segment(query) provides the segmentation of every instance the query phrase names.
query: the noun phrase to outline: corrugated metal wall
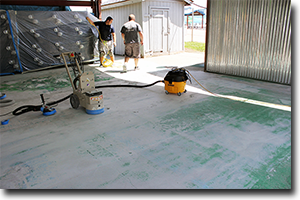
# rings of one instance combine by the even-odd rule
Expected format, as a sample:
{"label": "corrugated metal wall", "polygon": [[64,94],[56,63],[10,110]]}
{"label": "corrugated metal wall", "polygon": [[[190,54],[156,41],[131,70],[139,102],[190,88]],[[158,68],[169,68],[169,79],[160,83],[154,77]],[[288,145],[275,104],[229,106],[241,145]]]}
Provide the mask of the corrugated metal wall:
{"label": "corrugated metal wall", "polygon": [[208,0],[208,20],[206,50],[206,60],[205,71],[214,72],[240,76],[269,81],[286,84],[291,84],[291,0]]}

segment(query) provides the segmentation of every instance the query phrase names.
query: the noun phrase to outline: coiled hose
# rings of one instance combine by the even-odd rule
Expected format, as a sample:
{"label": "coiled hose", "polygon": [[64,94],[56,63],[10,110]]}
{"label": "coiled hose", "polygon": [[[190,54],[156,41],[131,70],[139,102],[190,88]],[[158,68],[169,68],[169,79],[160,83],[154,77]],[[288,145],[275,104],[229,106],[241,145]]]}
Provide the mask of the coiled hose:
{"label": "coiled hose", "polygon": [[[40,111],[43,105],[25,105],[20,107],[19,107],[15,109],[12,113],[13,115],[17,116],[31,111]],[[153,83],[146,85],[103,85],[97,86],[94,88],[99,88],[116,87],[125,87],[142,88],[149,87],[154,85],[160,82],[165,82],[162,80],[160,80]],[[56,101],[51,102],[46,104],[48,106],[50,106],[58,104],[68,99],[69,99],[72,94],[69,95],[63,98]],[[6,114],[10,114],[12,112],[8,113]],[[75,80],[74,81],[75,83]]]}

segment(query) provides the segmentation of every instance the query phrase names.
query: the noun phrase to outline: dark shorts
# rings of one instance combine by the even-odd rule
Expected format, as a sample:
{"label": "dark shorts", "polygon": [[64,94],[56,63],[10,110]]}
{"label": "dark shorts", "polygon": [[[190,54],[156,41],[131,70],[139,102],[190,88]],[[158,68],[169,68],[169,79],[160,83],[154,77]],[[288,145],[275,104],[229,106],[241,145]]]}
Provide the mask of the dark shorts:
{"label": "dark shorts", "polygon": [[125,57],[134,58],[140,58],[140,47],[139,43],[128,43],[126,44],[125,45]]}

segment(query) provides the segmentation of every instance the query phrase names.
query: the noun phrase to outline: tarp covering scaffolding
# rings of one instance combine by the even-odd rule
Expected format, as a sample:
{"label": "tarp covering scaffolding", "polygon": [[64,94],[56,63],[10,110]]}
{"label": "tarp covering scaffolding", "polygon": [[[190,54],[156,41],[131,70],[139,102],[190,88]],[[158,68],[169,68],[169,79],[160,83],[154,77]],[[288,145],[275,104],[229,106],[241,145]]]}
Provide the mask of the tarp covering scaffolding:
{"label": "tarp covering scaffolding", "polygon": [[94,59],[94,51],[95,43],[98,37],[98,33],[94,26],[90,25],[86,18],[89,14],[90,19],[95,19],[94,17],[86,12],[52,11],[10,11],[0,10],[0,19],[1,31],[0,40],[1,44],[0,49],[1,53],[0,64],[0,75],[11,74],[18,72],[23,72],[31,70],[35,70],[52,66],[63,64],[62,60],[57,60],[53,55],[58,55],[64,52],[72,51],[81,53],[84,59],[84,61]]}

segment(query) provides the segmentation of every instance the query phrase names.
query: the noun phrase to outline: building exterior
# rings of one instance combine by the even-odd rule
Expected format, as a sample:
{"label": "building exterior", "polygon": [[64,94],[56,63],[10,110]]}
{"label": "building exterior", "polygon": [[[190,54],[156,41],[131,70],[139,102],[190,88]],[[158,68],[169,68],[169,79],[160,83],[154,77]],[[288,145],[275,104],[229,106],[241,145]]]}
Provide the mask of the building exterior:
{"label": "building exterior", "polygon": [[113,25],[115,29],[117,38],[117,45],[115,49],[115,54],[124,55],[124,45],[122,40],[120,31],[123,24],[128,21],[129,14],[133,14],[136,16],[136,20],[142,27],[144,34],[144,44],[141,50],[142,57],[146,56],[150,56],[154,54],[167,54],[184,51],[184,6],[190,1],[178,0],[127,0],[109,0],[107,1],[103,0],[101,5],[102,13],[102,20],[105,20],[107,16],[112,16],[114,20]]}

